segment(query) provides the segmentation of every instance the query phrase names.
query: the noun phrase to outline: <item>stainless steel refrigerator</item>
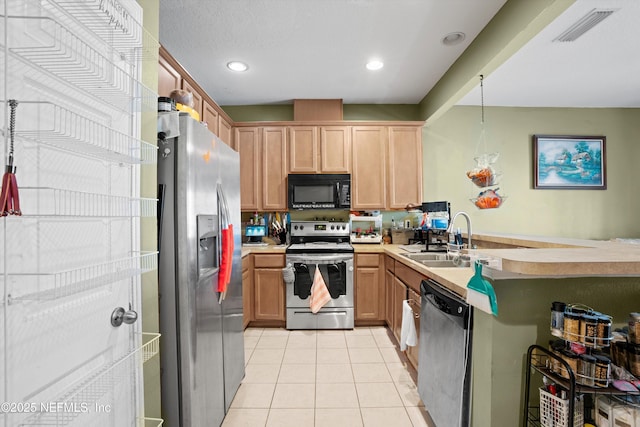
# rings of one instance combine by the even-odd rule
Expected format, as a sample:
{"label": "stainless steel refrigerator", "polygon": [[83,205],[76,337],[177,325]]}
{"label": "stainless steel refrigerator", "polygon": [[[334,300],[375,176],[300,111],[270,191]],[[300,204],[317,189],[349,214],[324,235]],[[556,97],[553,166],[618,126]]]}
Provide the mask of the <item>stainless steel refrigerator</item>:
{"label": "stainless steel refrigerator", "polygon": [[[159,302],[162,403],[162,415],[167,427],[188,427],[217,426],[221,424],[244,375],[244,366],[240,218],[240,188],[239,155],[208,130],[205,126],[183,113],[160,113],[159,124],[158,189]],[[232,259],[223,254],[223,231],[229,224],[234,230]],[[226,259],[231,259],[231,273],[225,295],[219,292],[218,281]]]}

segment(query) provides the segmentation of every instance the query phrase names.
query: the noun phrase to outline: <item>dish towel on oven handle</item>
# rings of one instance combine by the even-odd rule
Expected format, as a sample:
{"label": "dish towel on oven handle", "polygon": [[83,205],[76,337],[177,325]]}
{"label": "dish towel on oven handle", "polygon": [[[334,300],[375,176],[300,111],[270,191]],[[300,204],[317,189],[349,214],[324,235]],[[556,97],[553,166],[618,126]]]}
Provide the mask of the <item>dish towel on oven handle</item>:
{"label": "dish towel on oven handle", "polygon": [[310,301],[310,308],[312,313],[316,314],[325,304],[331,300],[331,296],[324,280],[321,273],[318,264],[316,266],[313,283],[311,288]]}
{"label": "dish towel on oven handle", "polygon": [[400,348],[401,351],[406,351],[407,346],[416,346],[417,337],[415,325],[414,320],[414,315],[413,310],[409,305],[407,300],[404,300],[402,306],[403,304],[403,311],[401,327]]}

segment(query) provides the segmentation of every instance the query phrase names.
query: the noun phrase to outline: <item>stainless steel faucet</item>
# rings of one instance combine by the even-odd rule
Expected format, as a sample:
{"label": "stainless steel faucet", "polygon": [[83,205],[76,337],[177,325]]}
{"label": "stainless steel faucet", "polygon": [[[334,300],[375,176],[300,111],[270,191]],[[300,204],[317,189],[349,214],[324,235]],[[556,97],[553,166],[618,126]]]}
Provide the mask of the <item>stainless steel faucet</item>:
{"label": "stainless steel faucet", "polygon": [[461,211],[456,213],[453,217],[447,230],[448,233],[453,233],[453,229],[454,223],[457,218],[457,217],[461,215],[465,217],[467,225],[467,229],[468,241],[467,246],[470,250],[472,247],[472,230],[471,221],[469,215],[465,212]]}

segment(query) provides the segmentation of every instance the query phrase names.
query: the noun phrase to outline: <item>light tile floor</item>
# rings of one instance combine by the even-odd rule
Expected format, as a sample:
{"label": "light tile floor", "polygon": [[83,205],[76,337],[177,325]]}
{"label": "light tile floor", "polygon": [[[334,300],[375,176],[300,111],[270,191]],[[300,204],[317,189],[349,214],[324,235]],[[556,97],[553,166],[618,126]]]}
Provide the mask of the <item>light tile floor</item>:
{"label": "light tile floor", "polygon": [[245,376],[223,423],[224,427],[292,426],[299,427],[347,426],[351,427],[402,426],[431,426],[429,417],[420,399],[415,382],[415,373],[408,370],[406,359],[399,353],[386,327],[360,327],[353,330],[290,331],[283,329],[248,328],[245,332]]}

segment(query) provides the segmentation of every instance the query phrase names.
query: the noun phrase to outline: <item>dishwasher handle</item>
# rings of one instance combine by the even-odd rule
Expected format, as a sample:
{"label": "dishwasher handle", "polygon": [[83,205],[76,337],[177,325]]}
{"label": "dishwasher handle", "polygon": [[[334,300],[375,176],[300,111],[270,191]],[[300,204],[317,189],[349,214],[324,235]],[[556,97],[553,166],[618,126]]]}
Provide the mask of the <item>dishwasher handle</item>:
{"label": "dishwasher handle", "polygon": [[457,295],[450,291],[440,284],[431,279],[421,281],[421,287],[422,295],[425,297],[441,311],[451,316],[460,317],[467,320],[469,316],[470,306]]}

